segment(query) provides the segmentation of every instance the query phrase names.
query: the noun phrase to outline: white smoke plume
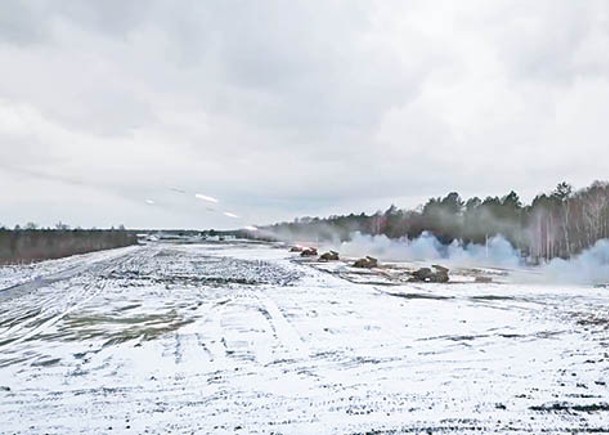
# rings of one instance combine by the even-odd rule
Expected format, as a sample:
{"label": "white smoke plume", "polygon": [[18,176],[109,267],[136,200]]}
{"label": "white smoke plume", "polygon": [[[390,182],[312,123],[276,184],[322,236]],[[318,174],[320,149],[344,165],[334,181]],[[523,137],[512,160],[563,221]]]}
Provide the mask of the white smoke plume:
{"label": "white smoke plume", "polygon": [[514,281],[559,284],[582,284],[587,285],[609,283],[609,240],[600,240],[591,248],[567,260],[557,258],[538,266],[528,266],[525,258],[501,235],[490,238],[485,245],[467,244],[455,241],[449,245],[443,245],[432,233],[424,232],[419,238],[412,240],[406,238],[398,239],[390,239],[383,235],[370,236],[354,232],[350,241],[332,244],[331,248],[337,250],[345,257],[358,257],[369,255],[385,261],[437,261],[452,267],[492,267],[510,269]]}
{"label": "white smoke plume", "polygon": [[545,282],[554,283],[589,284],[605,284],[609,283],[609,240],[604,239],[596,242],[594,246],[578,255],[566,260],[557,258],[540,267],[542,277]]}
{"label": "white smoke plume", "polygon": [[345,256],[354,257],[370,255],[386,261],[421,261],[442,260],[447,263],[460,266],[483,265],[501,267],[517,267],[523,264],[523,260],[516,249],[502,236],[496,236],[490,239],[486,246],[466,244],[456,241],[449,245],[443,245],[432,233],[425,232],[418,238],[410,241],[408,238],[390,239],[383,235],[377,235],[373,236],[354,233],[350,241],[335,245],[335,249],[340,251]]}

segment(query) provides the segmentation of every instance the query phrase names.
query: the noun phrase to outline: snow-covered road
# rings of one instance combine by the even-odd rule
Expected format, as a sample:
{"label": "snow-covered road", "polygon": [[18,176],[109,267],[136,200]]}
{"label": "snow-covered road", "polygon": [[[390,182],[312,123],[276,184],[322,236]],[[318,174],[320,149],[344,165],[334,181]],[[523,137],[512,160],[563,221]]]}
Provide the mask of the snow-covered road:
{"label": "snow-covered road", "polygon": [[261,244],[153,245],[104,252],[26,267],[0,268],[0,433],[289,433],[498,432],[564,433],[609,431],[609,290],[600,288],[487,284],[382,285],[352,282],[307,263],[296,261],[284,250]]}

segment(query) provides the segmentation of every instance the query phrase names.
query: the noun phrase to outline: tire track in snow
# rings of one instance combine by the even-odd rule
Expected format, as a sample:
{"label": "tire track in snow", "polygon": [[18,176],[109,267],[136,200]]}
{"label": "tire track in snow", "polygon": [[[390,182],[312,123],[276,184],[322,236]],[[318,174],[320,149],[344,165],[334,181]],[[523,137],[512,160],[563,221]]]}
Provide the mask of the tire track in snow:
{"label": "tire track in snow", "polygon": [[273,360],[301,360],[308,359],[310,355],[310,350],[296,329],[283,314],[277,305],[270,297],[266,295],[264,288],[254,289],[244,288],[239,290],[235,298],[238,302],[240,307],[255,311],[265,319],[272,333],[273,340],[278,344],[271,349],[271,359],[265,358],[267,363]]}
{"label": "tire track in snow", "polygon": [[[532,342],[497,336],[508,326],[526,325],[526,329],[557,330],[554,311],[547,321],[511,306],[505,313],[471,302],[468,294],[448,301],[429,298],[398,298],[377,292],[372,286],[348,284],[328,274],[318,280],[317,273],[293,286],[206,285],[204,280],[184,281],[176,276],[206,276],[209,250],[184,248],[180,257],[172,252],[150,259],[151,247],[126,262],[120,273],[112,275],[103,294],[84,308],[81,317],[100,323],[108,333],[127,331],[154,319],[156,328],[185,319],[194,321],[150,338],[101,347],[102,337],[86,342],[45,341],[50,335],[22,345],[30,350],[47,345],[52,357],[93,344],[92,363],[85,363],[83,358],[65,358],[59,367],[34,367],[28,362],[0,370],[11,391],[0,390],[0,413],[4,418],[1,432],[96,433],[127,431],[126,424],[136,433],[230,433],[240,430],[244,433],[375,433],[582,432],[606,429],[606,412],[575,413],[553,409],[533,411],[528,407],[547,403],[555,396],[565,400],[569,394],[584,393],[607,398],[605,384],[606,362],[584,363],[587,359],[601,360],[605,348],[577,330],[567,340],[537,336]],[[230,269],[217,262],[226,277],[252,265],[228,262]],[[567,400],[583,404],[601,399],[572,396]],[[558,368],[567,370],[558,377],[551,376]],[[140,307],[123,311],[119,309],[133,305]],[[594,304],[599,311],[607,304]]]}
{"label": "tire track in snow", "polygon": [[[46,278],[14,288],[10,291],[27,290],[26,294],[13,296],[10,303],[21,302],[27,306],[28,312],[32,311],[29,303],[35,303],[37,308],[32,309],[36,314],[32,316],[24,315],[21,321],[8,327],[0,336],[0,349],[7,350],[7,346],[13,346],[28,340],[46,331],[66,316],[78,309],[97,296],[103,291],[106,285],[106,279],[97,280],[95,275],[104,275],[118,268],[135,257],[136,253],[122,253],[118,256],[112,255],[88,264],[75,266]],[[82,285],[71,284],[72,279],[89,273],[91,281]],[[55,284],[60,282],[66,284],[65,295],[58,294]],[[4,315],[9,318],[14,315],[14,311],[7,311]],[[66,297],[68,298],[67,305],[61,305],[66,302]],[[39,296],[39,292],[46,292]]]}

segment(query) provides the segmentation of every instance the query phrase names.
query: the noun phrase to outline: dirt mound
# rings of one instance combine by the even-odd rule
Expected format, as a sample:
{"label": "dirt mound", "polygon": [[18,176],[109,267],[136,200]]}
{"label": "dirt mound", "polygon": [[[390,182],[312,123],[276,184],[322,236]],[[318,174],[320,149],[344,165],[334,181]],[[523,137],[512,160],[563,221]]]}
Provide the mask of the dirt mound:
{"label": "dirt mound", "polygon": [[441,283],[445,283],[449,281],[449,269],[445,267],[438,265],[432,265],[433,271],[431,268],[425,267],[419,269],[412,273],[412,278],[408,281],[413,282],[420,282]]}
{"label": "dirt mound", "polygon": [[373,268],[378,266],[378,260],[373,257],[367,256],[364,258],[356,260],[354,264],[353,263],[353,267],[360,268],[369,268],[367,269]]}
{"label": "dirt mound", "polygon": [[339,253],[335,251],[329,251],[327,252],[326,252],[320,256],[319,260],[324,261],[338,261],[339,259]]}
{"label": "dirt mound", "polygon": [[303,251],[299,254],[303,257],[307,257],[316,256],[318,255],[318,252],[316,248],[310,247],[302,250]]}

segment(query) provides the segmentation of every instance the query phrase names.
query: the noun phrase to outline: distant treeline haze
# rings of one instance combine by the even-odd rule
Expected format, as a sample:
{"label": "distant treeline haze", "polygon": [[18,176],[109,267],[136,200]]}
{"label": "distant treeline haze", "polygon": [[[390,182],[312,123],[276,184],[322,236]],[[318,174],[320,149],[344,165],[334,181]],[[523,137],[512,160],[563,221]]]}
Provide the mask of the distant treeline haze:
{"label": "distant treeline haze", "polygon": [[444,245],[459,240],[465,243],[484,244],[491,236],[504,235],[523,255],[535,260],[546,260],[557,257],[567,258],[593,245],[596,241],[609,237],[609,183],[596,181],[590,187],[575,191],[567,182],[560,183],[550,194],[538,194],[530,205],[523,205],[518,194],[513,191],[502,197],[472,198],[464,201],[457,192],[450,193],[444,197],[430,198],[425,205],[416,210],[402,210],[393,205],[385,211],[369,215],[363,213],[325,218],[302,218],[290,223],[280,223],[265,228],[278,236],[294,240],[315,238],[321,240],[348,240],[351,234],[358,231],[364,234],[377,235],[383,234],[390,238],[417,238],[425,231],[432,232]]}

